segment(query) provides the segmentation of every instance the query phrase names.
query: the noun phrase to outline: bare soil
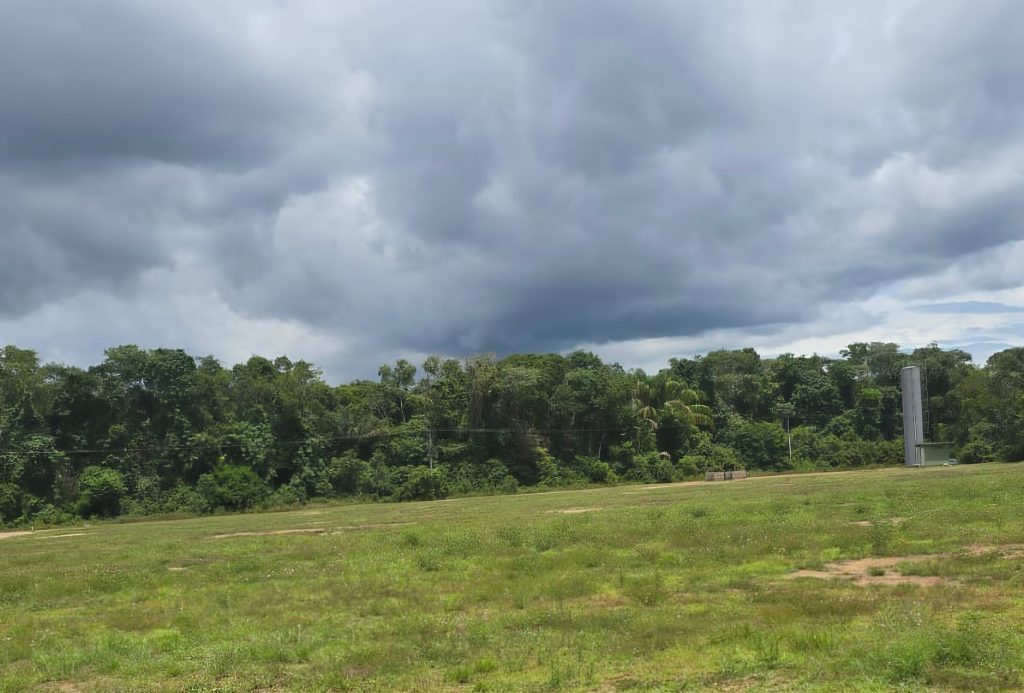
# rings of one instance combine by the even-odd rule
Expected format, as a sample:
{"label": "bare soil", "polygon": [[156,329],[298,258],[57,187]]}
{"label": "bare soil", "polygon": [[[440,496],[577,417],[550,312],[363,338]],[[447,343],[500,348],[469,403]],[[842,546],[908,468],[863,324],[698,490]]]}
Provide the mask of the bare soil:
{"label": "bare soil", "polygon": [[352,525],[338,526],[333,528],[327,527],[316,527],[273,530],[247,531],[240,531],[211,535],[209,539],[219,539],[239,537],[265,536],[299,534],[322,534],[330,532],[332,534],[349,531],[375,529],[405,526],[415,524],[414,522],[392,522],[390,523],[370,523],[359,525]]}
{"label": "bare soil", "polygon": [[841,579],[850,581],[860,586],[875,585],[912,584],[922,586],[931,586],[945,584],[954,584],[954,581],[938,576],[902,575],[895,567],[901,564],[921,562],[937,558],[942,555],[911,555],[907,556],[866,558],[828,563],[820,570],[801,570],[790,573],[789,578]]}
{"label": "bare soil", "polygon": [[1024,558],[1024,544],[1007,544],[991,546],[987,545],[976,544],[967,547],[967,555],[977,557],[992,554],[998,554],[1003,558],[1008,560]]}
{"label": "bare soil", "polygon": [[901,517],[893,517],[888,519],[878,520],[863,520],[850,522],[850,524],[858,526],[866,526],[864,527],[873,526],[879,524],[899,525],[905,522],[907,518]]}
{"label": "bare soil", "polygon": [[28,531],[7,531],[5,532],[0,532],[0,540],[20,536],[32,534],[34,532]]}
{"label": "bare soil", "polygon": [[272,530],[262,531],[243,531],[213,535],[209,538],[216,539],[230,538],[237,537],[260,536],[295,534],[316,533],[322,533],[328,531],[324,528],[302,528],[300,529]]}

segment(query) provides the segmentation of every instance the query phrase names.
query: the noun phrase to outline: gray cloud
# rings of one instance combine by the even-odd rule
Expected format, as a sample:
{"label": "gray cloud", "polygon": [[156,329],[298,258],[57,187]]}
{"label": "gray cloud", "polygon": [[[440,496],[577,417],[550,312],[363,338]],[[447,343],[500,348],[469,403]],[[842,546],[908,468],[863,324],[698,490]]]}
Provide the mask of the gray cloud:
{"label": "gray cloud", "polygon": [[[206,290],[242,321],[277,321],[341,340],[329,369],[350,376],[384,354],[567,349],[579,344],[684,337],[724,330],[785,333],[909,281],[917,299],[954,303],[956,291],[1020,287],[1014,272],[970,272],[971,258],[992,258],[1023,237],[1024,49],[1018,39],[1024,7],[1009,0],[972,6],[950,1],[832,5],[746,0],[719,3],[447,0],[429,6],[396,0],[370,3],[284,2],[166,3],[89,0],[46,11],[29,2],[14,3],[0,28],[0,103],[0,314],[13,338],[19,323],[86,290],[113,294],[140,310],[169,300],[146,292]],[[191,348],[205,353],[207,342],[181,325]]]}

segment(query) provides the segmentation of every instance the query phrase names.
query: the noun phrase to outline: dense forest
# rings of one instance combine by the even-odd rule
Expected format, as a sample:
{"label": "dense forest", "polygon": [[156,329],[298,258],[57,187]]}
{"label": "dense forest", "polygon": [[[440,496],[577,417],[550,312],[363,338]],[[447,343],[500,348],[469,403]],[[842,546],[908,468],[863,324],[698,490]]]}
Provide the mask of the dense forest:
{"label": "dense forest", "polygon": [[790,355],[762,359],[753,349],[713,352],[690,359],[671,359],[667,367],[653,375],[604,363],[592,353],[427,358],[420,368],[406,361],[380,367],[378,380],[330,386],[309,362],[256,357],[227,369],[213,357],[194,358],[181,350],[117,346],[106,351],[103,362],[87,369],[40,362],[36,352],[9,346],[0,351],[0,523],[61,522],[77,517],[200,512],[291,505],[318,498],[357,497],[398,500],[438,498],[453,493],[513,492],[519,488],[623,481],[666,482],[720,469],[800,470],[846,468],[902,462],[900,368],[913,363],[926,371],[929,439],[951,441],[961,463],[1024,459],[1024,347],[994,354],[983,368],[972,365],[969,353],[930,346],[904,354],[892,343],[856,343],[843,350],[840,359]]}

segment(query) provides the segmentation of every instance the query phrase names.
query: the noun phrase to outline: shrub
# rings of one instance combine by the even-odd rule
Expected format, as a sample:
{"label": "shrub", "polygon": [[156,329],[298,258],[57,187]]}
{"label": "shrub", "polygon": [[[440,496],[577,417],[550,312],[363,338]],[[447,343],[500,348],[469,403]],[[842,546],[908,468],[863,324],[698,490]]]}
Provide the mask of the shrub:
{"label": "shrub", "polygon": [[714,444],[711,448],[707,457],[706,469],[714,471],[730,471],[744,468],[743,465],[737,453],[730,447],[724,445]]}
{"label": "shrub", "polygon": [[395,496],[399,501],[426,500],[440,499],[447,496],[448,490],[443,474],[438,470],[425,467],[412,467],[408,472],[404,481],[397,489]]}
{"label": "shrub", "polygon": [[263,503],[264,508],[272,508],[291,507],[303,505],[308,499],[308,497],[305,489],[301,484],[289,483],[277,489],[270,494]]}
{"label": "shrub", "polygon": [[71,523],[76,519],[75,516],[48,503],[41,503],[37,512],[34,513],[32,517],[34,523],[42,525],[49,525],[53,526],[67,524]]}
{"label": "shrub", "polygon": [[79,479],[79,513],[86,517],[93,515],[112,516],[119,515],[121,508],[121,503],[127,492],[122,474],[116,470],[94,466],[85,467]]}
{"label": "shrub", "polygon": [[671,459],[668,455],[659,455],[653,467],[653,476],[655,481],[661,483],[668,483],[674,481],[676,471]]}
{"label": "shrub", "polygon": [[5,483],[0,485],[0,522],[10,522],[16,519],[21,513],[21,494],[19,488],[13,484]]}
{"label": "shrub", "polygon": [[607,463],[595,457],[581,456],[575,457],[573,467],[589,480],[593,482],[605,483],[608,482],[611,474],[611,468]]}
{"label": "shrub", "polygon": [[198,493],[213,507],[219,507],[230,510],[246,509],[258,504],[267,494],[267,487],[251,468],[234,465],[222,465],[210,473],[200,476],[197,485]]}
{"label": "shrub", "polygon": [[180,485],[169,492],[162,503],[164,512],[191,514],[202,514],[211,511],[211,504],[196,490],[188,486]]}
{"label": "shrub", "polygon": [[987,462],[993,461],[996,457],[994,446],[987,440],[981,437],[973,436],[963,445],[958,454],[958,461],[967,464]]}
{"label": "shrub", "polygon": [[696,455],[685,455],[680,458],[676,464],[677,471],[680,477],[690,477],[698,475],[704,462],[704,458]]}
{"label": "shrub", "polygon": [[519,484],[517,480],[512,475],[508,475],[499,483],[498,490],[506,494],[514,494],[518,492]]}
{"label": "shrub", "polygon": [[339,458],[333,458],[329,464],[329,471],[331,483],[335,491],[340,494],[348,495],[356,493],[360,490],[360,480],[370,474],[370,464],[361,459],[353,452],[349,451]]}

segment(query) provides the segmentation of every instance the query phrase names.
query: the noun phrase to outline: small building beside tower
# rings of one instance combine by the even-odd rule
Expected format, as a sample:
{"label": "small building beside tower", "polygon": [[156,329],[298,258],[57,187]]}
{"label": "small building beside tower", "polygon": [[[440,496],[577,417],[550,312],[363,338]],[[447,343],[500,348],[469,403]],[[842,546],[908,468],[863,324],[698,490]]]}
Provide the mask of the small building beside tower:
{"label": "small building beside tower", "polygon": [[901,381],[905,451],[905,466],[911,467],[947,465],[954,461],[951,457],[952,443],[944,442],[925,442],[926,422],[925,404],[922,394],[922,378],[920,366],[907,366],[901,370]]}

